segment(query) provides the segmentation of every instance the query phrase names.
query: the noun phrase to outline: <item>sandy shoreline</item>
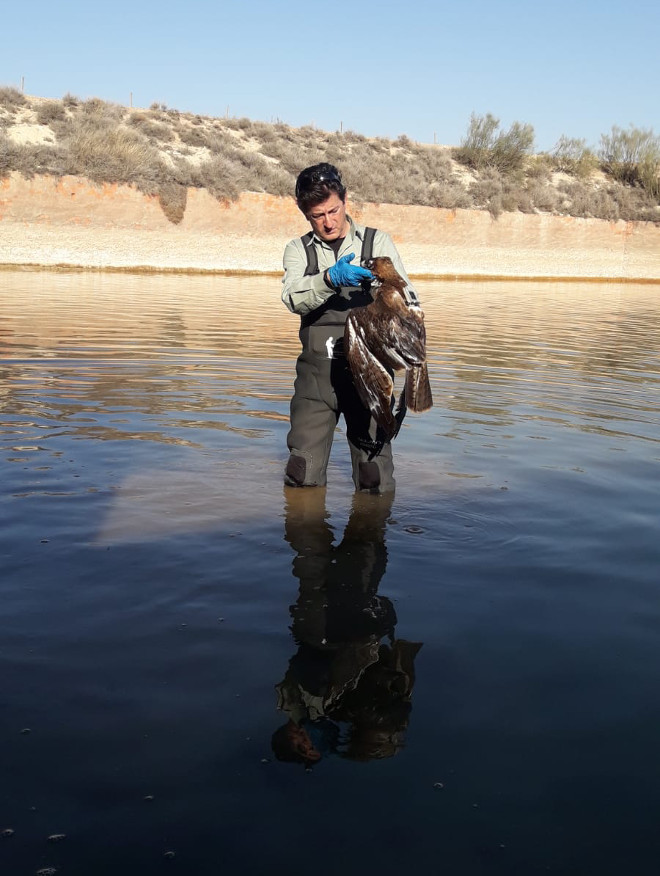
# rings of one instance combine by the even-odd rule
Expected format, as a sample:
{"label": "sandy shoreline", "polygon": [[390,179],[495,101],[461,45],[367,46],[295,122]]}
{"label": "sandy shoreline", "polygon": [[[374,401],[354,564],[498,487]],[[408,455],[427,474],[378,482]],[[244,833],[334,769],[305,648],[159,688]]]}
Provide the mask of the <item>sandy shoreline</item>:
{"label": "sandy shoreline", "polygon": [[[308,230],[293,200],[248,192],[232,203],[218,203],[205,191],[189,189],[185,216],[178,226],[166,219],[157,198],[146,196],[129,186],[94,185],[80,178],[24,177],[14,174],[0,181],[0,266],[35,270],[40,268],[156,272],[281,275],[282,252],[288,240]],[[495,220],[486,212],[368,204],[348,204],[356,221],[388,230],[395,241],[410,275],[417,278],[573,280],[602,280],[660,282],[660,227],[649,223],[612,222],[539,214],[505,213]]]}

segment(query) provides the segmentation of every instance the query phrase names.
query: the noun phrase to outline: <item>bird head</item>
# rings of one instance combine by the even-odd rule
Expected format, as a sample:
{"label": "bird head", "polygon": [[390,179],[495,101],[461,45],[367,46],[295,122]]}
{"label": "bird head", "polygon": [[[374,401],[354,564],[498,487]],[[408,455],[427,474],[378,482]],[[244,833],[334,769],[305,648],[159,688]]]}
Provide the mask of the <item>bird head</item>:
{"label": "bird head", "polygon": [[390,257],[384,256],[379,256],[366,260],[365,265],[374,275],[379,282],[384,283],[388,283],[400,287],[405,285],[404,281],[397,271]]}

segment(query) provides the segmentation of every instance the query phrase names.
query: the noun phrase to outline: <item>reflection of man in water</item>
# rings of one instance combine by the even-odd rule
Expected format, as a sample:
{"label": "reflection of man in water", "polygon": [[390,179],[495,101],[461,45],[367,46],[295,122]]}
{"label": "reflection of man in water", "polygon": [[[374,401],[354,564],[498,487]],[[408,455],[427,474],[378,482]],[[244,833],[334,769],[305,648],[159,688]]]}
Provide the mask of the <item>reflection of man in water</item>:
{"label": "reflection of man in water", "polygon": [[411,694],[414,681],[414,660],[421,644],[393,638],[396,617],[391,600],[376,593],[386,567],[385,522],[390,513],[393,495],[383,496],[356,493],[341,543],[335,547],[325,508],[325,489],[286,490],[286,538],[296,552],[292,570],[300,583],[298,601],[291,608],[293,635],[300,647],[290,661],[284,680],[277,686],[278,706],[290,719],[273,735],[272,748],[279,759],[312,764],[331,751],[359,761],[393,756],[402,747],[411,709]]}

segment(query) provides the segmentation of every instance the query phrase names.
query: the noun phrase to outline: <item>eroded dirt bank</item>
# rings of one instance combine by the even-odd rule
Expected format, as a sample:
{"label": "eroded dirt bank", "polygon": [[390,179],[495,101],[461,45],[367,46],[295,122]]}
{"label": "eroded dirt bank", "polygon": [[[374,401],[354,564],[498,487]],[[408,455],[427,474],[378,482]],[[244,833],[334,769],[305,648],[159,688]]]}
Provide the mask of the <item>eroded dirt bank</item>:
{"label": "eroded dirt bank", "polygon": [[[32,265],[94,268],[280,272],[283,247],[289,239],[306,231],[306,224],[292,199],[260,194],[244,194],[236,203],[220,204],[205,191],[189,189],[183,220],[176,226],[167,219],[157,197],[146,196],[129,186],[95,185],[76,177],[35,177],[29,181],[15,173],[0,182],[0,265]],[[660,281],[660,227],[648,223],[612,222],[558,216],[504,213],[496,221],[487,212],[350,203],[350,212],[358,221],[390,231],[411,275],[559,278],[602,278]]]}

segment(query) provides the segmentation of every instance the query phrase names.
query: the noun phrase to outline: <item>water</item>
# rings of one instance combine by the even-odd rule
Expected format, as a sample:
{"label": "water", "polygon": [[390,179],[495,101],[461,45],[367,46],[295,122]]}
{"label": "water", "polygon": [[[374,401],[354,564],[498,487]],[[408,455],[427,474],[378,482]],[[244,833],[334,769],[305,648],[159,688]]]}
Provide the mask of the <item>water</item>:
{"label": "water", "polygon": [[[395,444],[397,491],[393,500],[353,496],[344,434],[337,435],[326,491],[283,491],[281,479],[297,342],[295,319],[280,305],[277,279],[4,272],[0,274],[1,417],[0,642],[0,832],[0,870],[12,876],[50,867],[69,874],[243,873],[520,874],[656,874],[658,861],[660,622],[658,513],[660,304],[654,286],[419,283],[427,318],[431,377],[436,405],[427,415],[409,416]],[[292,721],[305,717],[310,738],[301,740]],[[306,750],[308,764],[283,759]]]}

